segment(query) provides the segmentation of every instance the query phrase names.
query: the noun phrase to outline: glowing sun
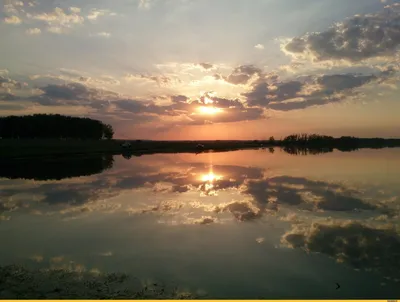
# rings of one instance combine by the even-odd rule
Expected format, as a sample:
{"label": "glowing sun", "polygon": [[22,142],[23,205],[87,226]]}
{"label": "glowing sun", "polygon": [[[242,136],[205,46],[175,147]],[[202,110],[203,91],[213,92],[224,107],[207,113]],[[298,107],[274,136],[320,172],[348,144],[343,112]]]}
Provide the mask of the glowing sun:
{"label": "glowing sun", "polygon": [[212,172],[209,173],[204,175],[203,175],[201,179],[203,180],[201,181],[208,182],[213,182],[213,181],[222,179],[222,176],[218,175],[216,175]]}
{"label": "glowing sun", "polygon": [[207,114],[212,115],[222,112],[222,109],[219,108],[206,106],[203,106],[198,108],[199,112],[203,114]]}

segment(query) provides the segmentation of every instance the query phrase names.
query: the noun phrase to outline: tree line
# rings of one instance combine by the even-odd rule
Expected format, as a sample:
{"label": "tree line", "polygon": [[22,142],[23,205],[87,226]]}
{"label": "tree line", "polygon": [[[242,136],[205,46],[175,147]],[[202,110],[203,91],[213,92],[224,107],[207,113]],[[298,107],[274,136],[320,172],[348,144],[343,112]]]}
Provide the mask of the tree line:
{"label": "tree line", "polygon": [[396,147],[400,146],[400,139],[369,138],[360,138],[349,136],[342,136],[338,138],[330,136],[314,134],[293,134],[284,138],[283,140],[275,142],[272,137],[273,142],[277,145],[288,147],[292,147],[294,146],[298,147],[317,148],[325,148],[330,149],[335,148],[341,151],[351,151],[356,150],[359,148],[375,148],[392,147]]}
{"label": "tree line", "polygon": [[96,140],[105,139],[113,139],[114,131],[111,125],[103,123],[101,121],[88,118],[74,117],[55,114],[35,114],[33,115],[0,117],[0,138],[46,138],[69,139],[92,139]]}

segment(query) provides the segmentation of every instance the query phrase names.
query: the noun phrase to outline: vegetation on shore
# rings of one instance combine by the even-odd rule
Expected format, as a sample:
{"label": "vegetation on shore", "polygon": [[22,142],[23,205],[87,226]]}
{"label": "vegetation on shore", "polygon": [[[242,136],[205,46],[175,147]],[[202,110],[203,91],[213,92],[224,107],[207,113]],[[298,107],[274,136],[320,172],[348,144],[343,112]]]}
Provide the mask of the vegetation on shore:
{"label": "vegetation on shore", "polygon": [[113,139],[114,131],[111,125],[105,124],[100,121],[88,118],[73,117],[56,114],[36,114],[34,115],[0,117],[0,138],[11,139],[42,138],[49,139],[91,139],[95,140],[106,139]]}
{"label": "vegetation on shore", "polygon": [[38,115],[0,117],[0,157],[6,158],[44,156],[99,154],[135,156],[158,153],[179,153],[188,152],[197,153],[207,151],[228,151],[269,147],[280,147],[289,153],[296,154],[305,152],[314,153],[328,152],[337,149],[341,151],[350,151],[362,148],[373,148],[400,147],[400,139],[367,138],[345,137],[336,138],[329,136],[314,134],[294,134],[278,140],[273,137],[267,140],[229,141],[222,140],[206,141],[151,141],[129,140],[128,148],[122,140],[112,139],[114,134],[112,126],[93,119],[56,115],[36,114]]}

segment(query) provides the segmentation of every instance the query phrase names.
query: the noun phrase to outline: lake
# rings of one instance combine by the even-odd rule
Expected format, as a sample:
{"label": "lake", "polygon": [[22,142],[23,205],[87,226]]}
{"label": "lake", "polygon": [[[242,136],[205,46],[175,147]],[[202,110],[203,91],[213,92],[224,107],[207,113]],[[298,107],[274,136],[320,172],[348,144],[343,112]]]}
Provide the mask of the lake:
{"label": "lake", "polygon": [[[83,274],[125,273],[136,278],[127,285],[156,283],[175,284],[182,291],[208,298],[297,298],[303,299],[378,298],[387,299],[400,297],[400,148],[374,150],[366,149],[353,152],[334,152],[312,155],[293,155],[279,150],[251,150],[220,153],[151,155],[138,157],[97,155],[89,158],[64,158],[48,160],[11,161],[0,164],[0,266],[19,265],[29,270],[58,269]],[[14,297],[17,293],[3,287],[1,297]],[[46,297],[57,297],[57,292]]]}

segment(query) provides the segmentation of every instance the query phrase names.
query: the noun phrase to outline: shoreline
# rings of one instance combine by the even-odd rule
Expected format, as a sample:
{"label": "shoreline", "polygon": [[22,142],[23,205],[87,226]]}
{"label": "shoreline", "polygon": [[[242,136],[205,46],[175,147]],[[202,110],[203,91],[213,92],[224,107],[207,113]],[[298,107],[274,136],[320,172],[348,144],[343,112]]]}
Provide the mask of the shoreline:
{"label": "shoreline", "polygon": [[[0,159],[7,159],[70,156],[80,156],[100,154],[137,156],[161,153],[191,153],[214,152],[224,152],[251,149],[274,148],[282,148],[286,150],[318,150],[330,152],[336,149],[340,151],[353,151],[358,149],[367,148],[374,149],[400,147],[400,139],[355,139],[351,141],[345,141],[338,139],[332,141],[308,142],[297,142],[250,140],[244,141],[221,140],[209,141],[153,141],[131,140],[75,140],[45,139],[0,139]],[[130,146],[126,147],[121,146],[124,142],[128,142]]]}

